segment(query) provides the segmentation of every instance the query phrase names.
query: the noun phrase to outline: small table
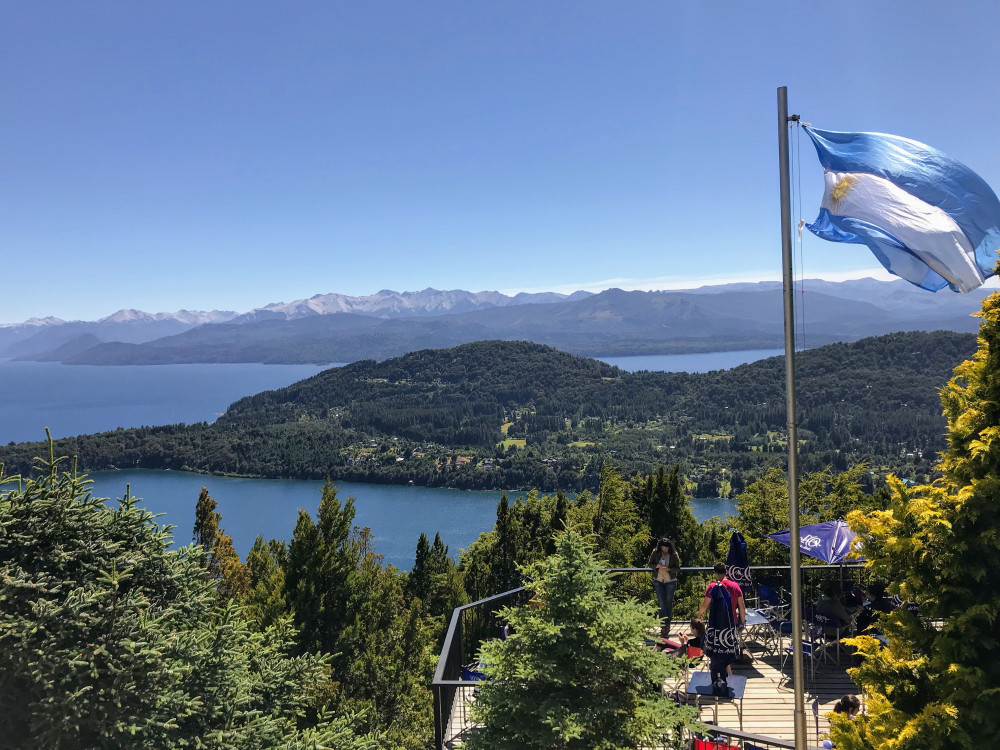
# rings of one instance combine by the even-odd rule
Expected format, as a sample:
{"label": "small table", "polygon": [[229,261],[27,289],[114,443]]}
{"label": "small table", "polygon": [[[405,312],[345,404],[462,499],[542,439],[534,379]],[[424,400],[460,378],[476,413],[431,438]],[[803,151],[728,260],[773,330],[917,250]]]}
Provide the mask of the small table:
{"label": "small table", "polygon": [[747,676],[737,675],[727,675],[727,682],[729,693],[729,697],[713,695],[711,675],[707,672],[702,671],[693,673],[685,694],[695,696],[695,705],[700,708],[700,701],[702,697],[714,697],[713,712],[713,721],[718,726],[718,704],[720,699],[733,701],[736,705],[741,732],[743,728],[742,703],[747,681]]}
{"label": "small table", "polygon": [[744,641],[746,640],[745,636],[752,635],[757,643],[761,643],[761,634],[766,635],[766,629],[770,627],[770,620],[761,610],[755,609],[746,609],[745,631],[741,631],[741,635]]}

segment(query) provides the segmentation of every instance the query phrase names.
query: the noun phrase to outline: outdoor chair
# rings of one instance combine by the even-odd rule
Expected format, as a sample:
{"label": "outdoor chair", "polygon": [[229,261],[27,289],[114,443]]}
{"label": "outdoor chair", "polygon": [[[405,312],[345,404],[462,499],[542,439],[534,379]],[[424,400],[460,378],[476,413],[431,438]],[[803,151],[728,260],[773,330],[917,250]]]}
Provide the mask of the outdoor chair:
{"label": "outdoor chair", "polygon": [[812,623],[822,629],[824,641],[824,650],[828,650],[831,645],[836,645],[836,649],[835,660],[839,666],[840,662],[841,632],[850,625],[841,626],[831,617],[827,615],[819,613],[814,613],[811,618]]}
{"label": "outdoor chair", "polygon": [[770,618],[765,633],[766,637],[765,644],[765,652],[769,654],[781,654],[785,636],[790,638],[792,632],[792,621],[774,616]]}
{"label": "outdoor chair", "polygon": [[[822,659],[825,663],[827,658],[826,645],[823,626],[813,624],[803,633],[802,646],[803,657],[809,659],[810,667],[810,679],[814,679],[816,663]],[[794,644],[790,644],[784,648],[780,669],[784,673],[786,665],[792,656],[794,649]],[[792,679],[791,675],[783,675],[782,680],[788,682]]]}
{"label": "outdoor chair", "polygon": [[662,652],[667,658],[682,659],[682,670],[676,677],[670,685],[664,685],[663,696],[673,696],[679,703],[684,701],[685,690],[689,680],[691,672],[699,670],[705,666],[706,662],[702,648],[681,645],[679,649],[672,653],[666,651]]}
{"label": "outdoor chair", "polygon": [[779,618],[786,618],[791,605],[782,599],[780,591],[766,585],[760,585],[758,588],[758,596],[761,604],[758,608]]}
{"label": "outdoor chair", "polygon": [[722,738],[712,739],[704,739],[699,737],[695,737],[692,742],[692,750],[739,750],[738,745],[731,745]]}

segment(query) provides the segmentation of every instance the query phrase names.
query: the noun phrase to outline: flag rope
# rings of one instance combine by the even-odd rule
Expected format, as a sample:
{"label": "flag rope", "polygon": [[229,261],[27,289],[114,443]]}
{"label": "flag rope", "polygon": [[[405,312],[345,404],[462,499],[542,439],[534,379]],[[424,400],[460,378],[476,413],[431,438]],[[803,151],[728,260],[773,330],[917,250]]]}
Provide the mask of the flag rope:
{"label": "flag rope", "polygon": [[802,217],[801,158],[801,130],[799,122],[793,122],[795,137],[795,152],[792,161],[792,169],[795,176],[796,188],[792,196],[793,202],[792,213],[793,219],[798,218],[797,224],[800,228],[793,242],[796,243],[798,255],[798,278],[799,302],[796,308],[798,315],[798,321],[796,331],[798,340],[796,344],[798,352],[806,348],[806,303],[804,283],[804,265],[803,242],[801,228],[804,224]]}

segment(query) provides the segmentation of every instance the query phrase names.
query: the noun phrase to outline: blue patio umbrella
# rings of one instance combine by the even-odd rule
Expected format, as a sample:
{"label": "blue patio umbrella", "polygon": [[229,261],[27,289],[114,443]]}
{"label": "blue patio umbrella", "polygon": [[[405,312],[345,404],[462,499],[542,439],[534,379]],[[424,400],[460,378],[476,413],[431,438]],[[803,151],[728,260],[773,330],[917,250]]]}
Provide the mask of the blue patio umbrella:
{"label": "blue patio umbrella", "polygon": [[[842,563],[851,551],[856,535],[843,520],[837,520],[807,525],[800,527],[800,550],[805,554],[828,563]],[[786,530],[766,536],[786,546],[790,546],[790,530]]]}
{"label": "blue patio umbrella", "polygon": [[742,533],[735,531],[731,534],[729,551],[726,561],[727,576],[746,591],[751,587],[750,565],[746,549],[746,543]]}

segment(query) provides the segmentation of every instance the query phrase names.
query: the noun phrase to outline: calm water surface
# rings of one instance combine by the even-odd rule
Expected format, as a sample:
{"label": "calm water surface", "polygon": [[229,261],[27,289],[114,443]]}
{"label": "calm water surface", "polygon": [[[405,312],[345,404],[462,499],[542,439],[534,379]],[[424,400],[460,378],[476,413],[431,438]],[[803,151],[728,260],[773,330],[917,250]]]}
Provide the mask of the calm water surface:
{"label": "calm water surface", "polygon": [[44,428],[49,427],[54,438],[112,430],[116,428],[213,421],[235,401],[247,395],[286,386],[320,372],[324,367],[313,365],[213,364],[133,366],[73,366],[44,362],[16,362],[0,359],[0,442],[45,440]]}
{"label": "calm water surface", "polygon": [[[142,498],[141,506],[164,516],[158,522],[175,525],[174,538],[180,545],[190,542],[196,501],[203,485],[218,503],[222,527],[233,537],[236,550],[244,557],[258,534],[267,538],[288,539],[294,529],[298,509],[305,509],[314,516],[319,504],[323,482],[310,480],[269,480],[216,477],[184,472],[145,470],[95,472],[93,494],[98,497],[121,498],[128,483],[132,496]],[[452,555],[473,542],[481,533],[492,529],[501,492],[452,490],[448,489],[336,482],[339,499],[356,498],[356,525],[370,526],[375,537],[376,551],[385,555],[386,561],[403,569],[411,568],[419,533],[424,532],[430,540],[438,532]],[[692,500],[695,514],[700,520],[736,512],[733,501],[721,499]],[[510,502],[523,493],[509,492]]]}
{"label": "calm water surface", "polygon": [[746,363],[774,356],[783,356],[784,349],[762,349],[670,355],[649,355],[614,357],[599,357],[600,360],[630,372],[636,372],[641,370],[671,372],[693,372],[700,373],[723,369],[730,369]]}
{"label": "calm water surface", "polygon": [[[217,364],[111,367],[62,365],[58,363],[15,362],[0,359],[0,442],[44,440],[44,427],[50,427],[53,438],[104,431],[122,427],[213,421],[234,401],[261,391],[283,387],[321,371],[325,367],[310,365]],[[94,495],[116,498],[124,494],[126,482],[149,510],[164,514],[161,522],[178,526],[174,536],[179,543],[189,542],[195,504],[202,485],[218,501],[224,528],[234,539],[237,550],[244,556],[259,533],[268,538],[289,538],[300,507],[314,514],[320,500],[321,481],[235,479],[174,472],[132,470],[94,474]],[[356,524],[373,528],[377,549],[391,563],[407,570],[411,565],[418,535],[440,533],[453,555],[492,527],[500,492],[469,492],[430,488],[344,483],[338,485],[341,497],[356,497]],[[604,358],[625,370],[702,371],[731,367],[781,352],[776,349],[702,354]],[[702,519],[735,511],[732,501],[703,498],[693,501],[695,514]]]}

